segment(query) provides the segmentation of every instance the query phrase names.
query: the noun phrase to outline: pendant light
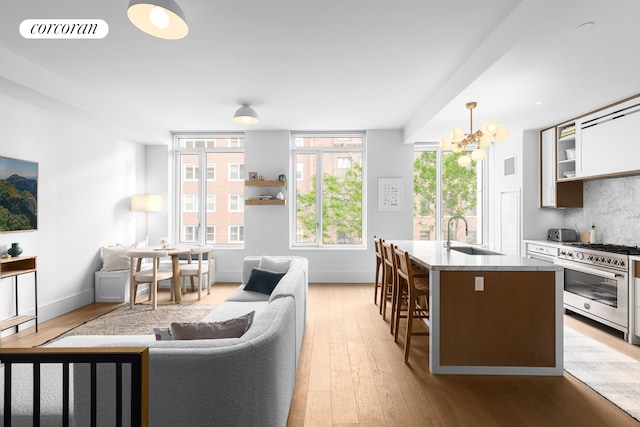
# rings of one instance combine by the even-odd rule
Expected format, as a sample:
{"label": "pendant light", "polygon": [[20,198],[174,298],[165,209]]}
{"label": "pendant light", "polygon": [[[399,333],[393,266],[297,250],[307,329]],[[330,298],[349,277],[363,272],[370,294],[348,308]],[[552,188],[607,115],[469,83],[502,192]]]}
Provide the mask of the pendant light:
{"label": "pendant light", "polygon": [[127,14],[130,21],[140,30],[152,36],[164,39],[175,40],[183,38],[188,34],[189,30],[184,14],[179,5],[173,0],[131,0],[128,7]]}
{"label": "pendant light", "polygon": [[236,123],[243,124],[256,124],[260,121],[258,116],[256,112],[247,104],[243,104],[235,113],[233,119]]}
{"label": "pendant light", "polygon": [[[472,161],[483,161],[486,157],[486,153],[483,149],[492,144],[493,140],[498,141],[503,141],[508,138],[509,133],[507,128],[499,126],[497,122],[491,120],[486,122],[481,130],[473,131],[473,109],[477,106],[477,102],[468,102],[465,107],[470,111],[470,131],[467,135],[462,128],[453,129],[451,133],[451,137],[445,137],[440,140],[440,148],[444,150],[450,149],[454,152],[465,152],[458,160],[459,165],[463,167],[469,166]],[[471,152],[471,156],[465,153],[468,144],[477,145],[477,148]]]}

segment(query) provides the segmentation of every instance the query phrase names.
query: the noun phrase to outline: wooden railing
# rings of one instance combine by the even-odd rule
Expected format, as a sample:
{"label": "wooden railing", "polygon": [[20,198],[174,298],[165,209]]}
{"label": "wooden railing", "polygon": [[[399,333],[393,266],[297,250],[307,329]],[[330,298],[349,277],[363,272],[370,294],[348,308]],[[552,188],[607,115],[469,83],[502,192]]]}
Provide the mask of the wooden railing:
{"label": "wooden railing", "polygon": [[0,349],[0,362],[4,363],[4,427],[11,427],[12,364],[33,364],[33,412],[32,417],[34,426],[40,426],[40,393],[41,387],[40,380],[41,364],[61,364],[63,373],[62,378],[62,412],[61,416],[63,426],[69,426],[70,390],[70,372],[69,368],[71,364],[82,364],[90,366],[91,414],[91,426],[97,426],[97,365],[102,364],[115,364],[116,370],[116,412],[115,417],[117,426],[121,426],[123,417],[123,406],[122,397],[124,389],[122,367],[127,364],[131,366],[131,426],[148,426],[148,347],[102,347],[98,348],[8,348]]}

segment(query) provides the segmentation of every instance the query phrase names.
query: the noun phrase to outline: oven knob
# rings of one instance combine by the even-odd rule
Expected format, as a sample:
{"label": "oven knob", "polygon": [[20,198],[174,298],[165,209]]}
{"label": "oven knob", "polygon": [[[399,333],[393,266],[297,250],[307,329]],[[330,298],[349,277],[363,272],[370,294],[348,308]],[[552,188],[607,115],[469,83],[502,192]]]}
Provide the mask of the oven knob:
{"label": "oven knob", "polygon": [[584,303],[584,308],[588,310],[590,309],[590,304],[586,303]]}
{"label": "oven knob", "polygon": [[560,255],[566,255],[566,251],[565,250],[561,250],[560,253]]}
{"label": "oven knob", "polygon": [[570,257],[574,256],[573,255],[572,252],[567,252],[566,255]]}
{"label": "oven knob", "polygon": [[587,260],[592,261],[593,259],[593,255],[588,255],[587,258]]}
{"label": "oven knob", "polygon": [[583,258],[583,253],[579,252],[577,254],[576,252],[576,257],[577,259],[582,260]]}
{"label": "oven knob", "polygon": [[619,261],[619,265],[624,268],[625,266],[626,268],[626,264],[624,260],[620,260],[622,261]]}

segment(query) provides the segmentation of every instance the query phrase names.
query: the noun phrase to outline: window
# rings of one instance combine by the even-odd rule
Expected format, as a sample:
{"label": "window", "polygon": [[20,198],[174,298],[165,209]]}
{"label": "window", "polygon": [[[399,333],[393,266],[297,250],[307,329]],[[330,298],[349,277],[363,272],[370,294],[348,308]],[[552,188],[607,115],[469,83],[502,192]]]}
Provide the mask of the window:
{"label": "window", "polygon": [[231,194],[233,195],[229,195],[229,212],[240,212],[244,211],[244,194]]}
{"label": "window", "polygon": [[216,210],[216,195],[214,194],[207,194],[207,212],[215,212]]}
{"label": "window", "polygon": [[244,174],[244,164],[229,164],[229,180],[231,181],[244,180],[245,175]]}
{"label": "window", "polygon": [[244,137],[240,134],[216,134],[196,136],[174,133],[174,145],[175,171],[182,171],[175,176],[175,196],[174,205],[177,219],[174,240],[178,243],[214,244],[220,246],[242,247],[244,240],[244,210],[243,206],[244,190]]}
{"label": "window", "polygon": [[215,181],[216,173],[216,165],[213,163],[208,163],[207,166],[207,178],[206,176],[207,181]]}
{"label": "window", "polygon": [[208,244],[214,244],[215,242],[215,226],[207,226],[206,229],[206,233],[205,242]]}
{"label": "window", "polygon": [[184,180],[186,180],[190,181],[197,180],[197,177],[199,173],[197,164],[189,163],[188,163],[184,165]]}
{"label": "window", "polygon": [[462,221],[454,221],[451,225],[451,240],[469,243],[479,244],[483,243],[483,215],[483,172],[482,168],[483,162],[472,163],[472,167],[466,168],[460,167],[456,161],[462,153],[442,152],[434,148],[417,146],[414,155],[414,239],[427,240],[447,240],[447,226],[450,218],[457,215],[464,216],[468,223],[468,236]]}
{"label": "window", "polygon": [[229,226],[229,241],[232,242],[236,243],[240,243],[244,242],[244,226],[240,225],[231,225],[233,226]]}
{"label": "window", "polygon": [[186,194],[184,195],[184,199],[183,210],[186,212],[197,212],[198,208],[198,196],[194,194]]}
{"label": "window", "polygon": [[293,246],[342,247],[363,247],[364,213],[364,167],[365,137],[363,133],[329,134],[309,134],[299,133],[292,136],[292,161],[296,171],[293,206],[294,220],[292,226]]}

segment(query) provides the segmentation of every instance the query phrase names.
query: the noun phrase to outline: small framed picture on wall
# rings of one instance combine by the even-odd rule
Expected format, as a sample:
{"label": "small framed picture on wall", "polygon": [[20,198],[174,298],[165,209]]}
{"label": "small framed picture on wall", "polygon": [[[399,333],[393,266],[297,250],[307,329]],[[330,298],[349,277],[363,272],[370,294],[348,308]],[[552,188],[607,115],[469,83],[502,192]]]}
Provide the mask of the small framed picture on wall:
{"label": "small framed picture on wall", "polygon": [[256,172],[249,172],[249,180],[253,181],[258,180],[258,173]]}

